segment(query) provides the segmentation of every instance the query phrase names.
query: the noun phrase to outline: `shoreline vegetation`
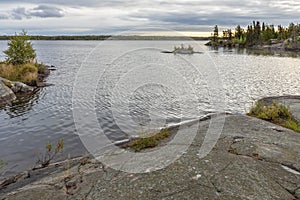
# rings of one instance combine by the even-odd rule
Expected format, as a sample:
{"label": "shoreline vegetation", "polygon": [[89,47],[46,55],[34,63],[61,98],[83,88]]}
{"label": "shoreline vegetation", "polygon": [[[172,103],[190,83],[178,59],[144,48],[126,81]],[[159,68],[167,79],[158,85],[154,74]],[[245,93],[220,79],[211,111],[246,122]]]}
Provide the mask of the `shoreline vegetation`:
{"label": "shoreline vegetation", "polygon": [[[198,37],[178,36],[139,36],[135,35],[131,36],[124,36],[118,35],[120,36],[104,35],[82,35],[74,36],[70,35],[58,36],[46,36],[40,35],[38,36],[30,35],[28,36],[30,40],[101,40],[99,41],[106,40],[187,40],[185,39],[200,41],[206,41],[211,39],[211,37]],[[1,37],[0,35],[0,40],[9,40],[16,36],[3,35]]]}
{"label": "shoreline vegetation", "polygon": [[273,101],[268,103],[264,101],[264,99],[258,101],[251,107],[250,112],[246,115],[267,121],[292,130],[300,133],[300,123],[292,114],[291,109],[287,106],[284,105],[284,104]]}
{"label": "shoreline vegetation", "polygon": [[17,34],[9,40],[8,45],[8,49],[3,52],[6,56],[6,60],[0,62],[0,105],[4,106],[8,104],[17,99],[17,94],[22,93],[29,93],[34,92],[36,88],[49,86],[49,84],[45,83],[44,79],[50,74],[50,70],[54,70],[54,66],[50,67],[41,63],[38,63],[36,59],[36,54],[30,41],[30,38],[25,31],[24,31],[19,34]]}
{"label": "shoreline vegetation", "polygon": [[165,128],[163,129],[157,133],[150,134],[150,136],[146,137],[139,137],[131,139],[129,142],[124,145],[121,146],[121,147],[126,149],[130,149],[136,152],[140,152],[140,151],[145,149],[157,147],[162,141],[170,137],[171,135],[171,134],[168,128]]}
{"label": "shoreline vegetation", "polygon": [[253,23],[249,25],[244,29],[239,25],[233,30],[229,29],[222,31],[222,37],[219,31],[218,25],[215,26],[210,41],[205,45],[215,47],[233,47],[254,49],[263,50],[271,50],[294,51],[300,51],[300,25],[292,23],[287,27],[280,25],[276,27],[273,25],[269,25],[265,22],[253,21]]}

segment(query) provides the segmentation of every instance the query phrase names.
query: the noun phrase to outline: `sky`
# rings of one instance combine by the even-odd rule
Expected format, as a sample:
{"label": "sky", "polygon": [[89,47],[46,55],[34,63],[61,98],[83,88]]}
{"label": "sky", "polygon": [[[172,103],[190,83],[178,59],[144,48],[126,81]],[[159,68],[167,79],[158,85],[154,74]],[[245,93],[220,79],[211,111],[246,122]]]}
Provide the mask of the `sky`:
{"label": "sky", "polygon": [[291,22],[298,23],[300,20],[300,0],[182,0],[84,0],[80,1],[72,0],[25,0],[21,1],[17,0],[0,0],[0,35],[11,35],[24,29],[30,34],[35,35],[88,35],[92,34],[101,35],[124,35],[129,34],[154,35],[172,35],[181,34],[193,36],[204,36],[209,35],[215,25],[219,25],[220,29],[233,28],[238,24],[245,27],[254,20],[266,21],[269,24],[279,25],[277,24],[287,25]]}

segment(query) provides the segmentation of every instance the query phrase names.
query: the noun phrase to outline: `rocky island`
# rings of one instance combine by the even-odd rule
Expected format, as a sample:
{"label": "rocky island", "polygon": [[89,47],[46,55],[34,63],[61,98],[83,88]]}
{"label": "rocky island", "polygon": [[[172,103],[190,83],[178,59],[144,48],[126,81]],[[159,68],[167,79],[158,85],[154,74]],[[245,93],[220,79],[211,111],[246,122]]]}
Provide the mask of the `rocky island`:
{"label": "rocky island", "polygon": [[30,42],[28,41],[29,37],[24,30],[23,32],[18,35],[12,37],[8,44],[9,48],[4,52],[7,56],[6,60],[0,63],[0,106],[4,106],[15,100],[16,100],[18,94],[25,93],[29,93],[33,92],[38,87],[42,87],[49,86],[49,84],[45,83],[44,78],[50,74],[50,70],[55,70],[54,66],[49,66],[39,63],[37,64],[35,51],[32,46]]}
{"label": "rocky island", "polygon": [[162,51],[162,53],[172,53],[176,55],[177,54],[191,54],[200,53],[202,52],[198,52],[194,51],[194,48],[190,45],[187,46],[189,47],[185,47],[182,43],[181,46],[177,47],[178,46],[175,46],[173,51]]}
{"label": "rocky island", "polygon": [[300,25],[292,23],[287,27],[281,26],[283,25],[278,25],[276,29],[274,25],[269,25],[265,22],[253,21],[253,23],[249,25],[244,30],[239,24],[235,29],[235,31],[228,29],[222,31],[222,35],[220,38],[219,29],[217,25],[216,25],[213,31],[211,40],[206,44],[207,46],[218,47],[238,47],[254,49],[261,50],[268,50],[291,51],[300,51]]}

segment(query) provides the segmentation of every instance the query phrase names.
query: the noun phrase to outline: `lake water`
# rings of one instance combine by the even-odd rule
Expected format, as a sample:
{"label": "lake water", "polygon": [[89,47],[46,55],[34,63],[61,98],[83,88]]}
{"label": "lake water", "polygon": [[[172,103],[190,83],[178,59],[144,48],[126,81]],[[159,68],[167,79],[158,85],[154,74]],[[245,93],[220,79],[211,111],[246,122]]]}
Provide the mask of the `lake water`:
{"label": "lake water", "polygon": [[[0,159],[9,164],[0,175],[5,176],[32,167],[40,154],[44,149],[47,142],[63,138],[65,145],[64,152],[61,158],[78,156],[87,153],[76,132],[74,120],[74,101],[84,108],[94,109],[100,126],[108,137],[113,141],[121,140],[131,135],[136,135],[142,130],[159,128],[168,125],[185,122],[219,110],[242,114],[246,112],[255,100],[266,96],[289,95],[300,95],[300,60],[296,57],[282,56],[278,54],[272,56],[249,53],[242,51],[224,49],[214,50],[204,46],[204,42],[182,41],[107,41],[103,42],[93,41],[33,41],[37,56],[39,62],[56,66],[57,70],[52,72],[46,81],[54,85],[40,90],[35,95],[23,97],[12,105],[0,110]],[[203,54],[185,55],[163,54],[160,50],[172,50],[174,45],[189,44]],[[0,52],[7,48],[7,41],[0,41]],[[86,126],[86,131],[97,130],[92,126]],[[0,53],[0,59],[4,60],[4,55]],[[89,102],[95,101],[95,105]]]}

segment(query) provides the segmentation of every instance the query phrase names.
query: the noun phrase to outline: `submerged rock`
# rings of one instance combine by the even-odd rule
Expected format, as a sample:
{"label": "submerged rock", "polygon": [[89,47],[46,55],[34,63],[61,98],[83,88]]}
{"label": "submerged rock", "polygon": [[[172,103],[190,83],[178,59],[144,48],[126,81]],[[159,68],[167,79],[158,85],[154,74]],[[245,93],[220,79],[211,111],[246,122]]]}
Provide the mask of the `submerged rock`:
{"label": "submerged rock", "polygon": [[49,83],[43,82],[38,82],[37,81],[36,86],[40,88],[41,87],[48,87],[54,85]]}
{"label": "submerged rock", "polygon": [[12,91],[16,93],[23,92],[23,93],[32,92],[34,91],[34,88],[25,84],[21,82],[13,82],[12,87],[11,86]]}

